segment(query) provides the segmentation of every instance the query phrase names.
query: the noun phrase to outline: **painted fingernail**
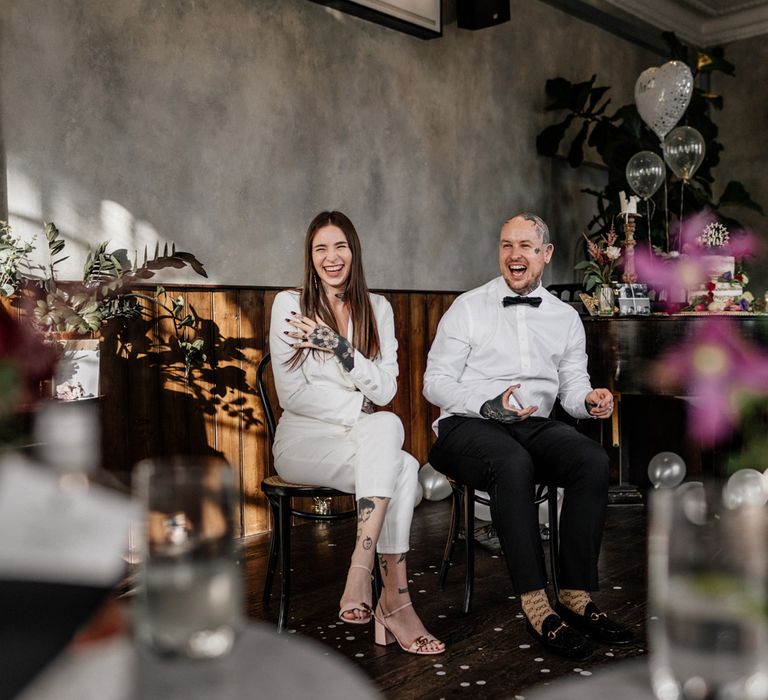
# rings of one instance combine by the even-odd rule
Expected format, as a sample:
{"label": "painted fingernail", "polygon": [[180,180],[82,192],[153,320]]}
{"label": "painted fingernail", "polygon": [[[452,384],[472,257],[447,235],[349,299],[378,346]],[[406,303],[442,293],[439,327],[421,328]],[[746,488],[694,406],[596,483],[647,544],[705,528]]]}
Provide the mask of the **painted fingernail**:
{"label": "painted fingernail", "polygon": [[296,312],[292,311],[290,312],[293,316],[297,315]]}
{"label": "painted fingernail", "polygon": [[284,331],[282,332],[286,335],[289,335],[289,332],[288,331]]}

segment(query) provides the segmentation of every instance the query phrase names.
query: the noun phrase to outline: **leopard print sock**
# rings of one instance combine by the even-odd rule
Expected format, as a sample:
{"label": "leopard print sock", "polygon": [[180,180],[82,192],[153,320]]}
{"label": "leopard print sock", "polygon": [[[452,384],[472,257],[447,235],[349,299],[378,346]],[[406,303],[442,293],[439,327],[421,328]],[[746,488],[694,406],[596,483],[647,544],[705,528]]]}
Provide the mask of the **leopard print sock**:
{"label": "leopard print sock", "polygon": [[534,629],[541,635],[542,626],[543,622],[549,615],[554,613],[547,595],[543,589],[522,593],[520,597],[523,612]]}
{"label": "leopard print sock", "polygon": [[591,601],[591,596],[587,591],[568,589],[561,589],[559,593],[559,599],[561,603],[572,611],[577,614],[583,615],[585,608]]}

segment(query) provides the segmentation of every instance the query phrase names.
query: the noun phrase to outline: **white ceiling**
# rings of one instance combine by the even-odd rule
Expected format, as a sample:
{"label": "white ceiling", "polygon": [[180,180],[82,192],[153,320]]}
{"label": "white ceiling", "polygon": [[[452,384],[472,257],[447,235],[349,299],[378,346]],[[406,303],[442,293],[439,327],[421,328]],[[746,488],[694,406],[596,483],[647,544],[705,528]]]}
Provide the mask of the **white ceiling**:
{"label": "white ceiling", "polygon": [[705,47],[760,35],[768,34],[768,0],[606,0],[611,4],[639,18],[648,23],[663,29],[674,27],[676,33],[683,39],[698,46]]}

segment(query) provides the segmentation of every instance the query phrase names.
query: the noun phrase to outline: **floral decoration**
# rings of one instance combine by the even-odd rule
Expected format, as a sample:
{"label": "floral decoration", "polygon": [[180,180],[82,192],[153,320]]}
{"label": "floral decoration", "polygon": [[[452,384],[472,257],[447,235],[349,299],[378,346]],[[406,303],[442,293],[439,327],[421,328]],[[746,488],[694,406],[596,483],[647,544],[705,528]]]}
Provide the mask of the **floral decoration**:
{"label": "floral decoration", "polygon": [[622,257],[622,248],[617,244],[617,235],[615,229],[612,225],[606,235],[600,237],[597,242],[590,239],[585,235],[588,253],[591,259],[577,263],[575,269],[584,271],[584,288],[588,291],[599,285],[612,284],[617,265]]}

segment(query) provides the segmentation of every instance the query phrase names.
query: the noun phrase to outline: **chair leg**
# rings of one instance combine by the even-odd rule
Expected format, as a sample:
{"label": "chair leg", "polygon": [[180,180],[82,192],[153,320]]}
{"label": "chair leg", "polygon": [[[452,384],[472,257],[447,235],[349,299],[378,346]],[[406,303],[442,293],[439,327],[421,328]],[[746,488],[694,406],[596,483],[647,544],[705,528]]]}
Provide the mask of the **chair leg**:
{"label": "chair leg", "polygon": [[383,587],[379,563],[379,559],[378,554],[374,553],[373,576],[373,583],[372,581],[373,590],[372,607],[375,608],[381,595],[382,587]]}
{"label": "chair leg", "polygon": [[291,536],[291,499],[287,496],[280,496],[279,501],[279,526],[281,570],[281,585],[280,606],[278,618],[278,632],[282,632],[287,626],[289,607],[290,578],[291,548],[290,540]]}
{"label": "chair leg", "polygon": [[548,487],[548,512],[550,539],[549,540],[551,576],[552,584],[556,599],[559,599],[559,578],[558,574],[559,564],[559,539],[558,506],[557,489],[553,484]]}
{"label": "chair leg", "polygon": [[464,486],[463,504],[464,508],[465,550],[465,593],[463,607],[463,611],[465,614],[469,612],[471,605],[473,593],[474,575],[474,511],[475,513],[474,489],[469,486]]}
{"label": "chair leg", "polygon": [[272,528],[266,575],[263,594],[263,603],[265,608],[269,609],[274,577],[276,572],[280,540],[279,509],[274,499],[268,497],[272,519]]}
{"label": "chair leg", "polygon": [[462,491],[452,486],[452,506],[451,519],[448,536],[440,569],[438,582],[440,590],[444,589],[447,576],[452,560],[454,548],[458,535],[462,510]]}

